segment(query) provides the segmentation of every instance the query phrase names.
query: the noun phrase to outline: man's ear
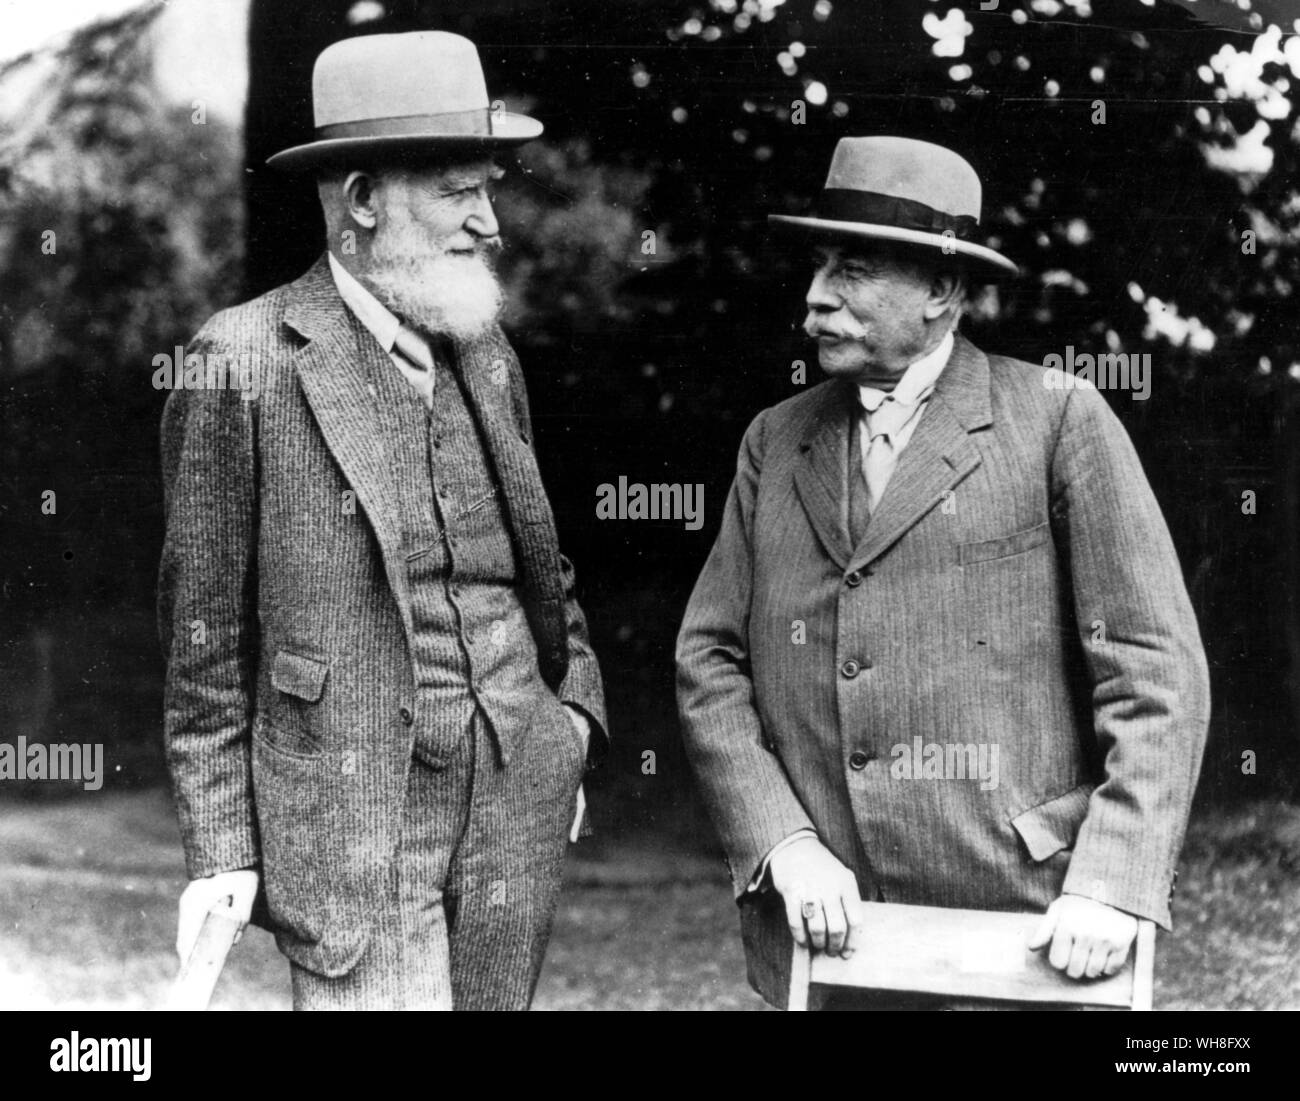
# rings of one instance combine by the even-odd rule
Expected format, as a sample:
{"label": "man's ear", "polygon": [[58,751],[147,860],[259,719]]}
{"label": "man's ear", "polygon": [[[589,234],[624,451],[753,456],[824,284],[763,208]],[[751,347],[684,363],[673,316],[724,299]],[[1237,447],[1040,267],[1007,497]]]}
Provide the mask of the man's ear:
{"label": "man's ear", "polygon": [[374,177],[363,171],[354,171],[349,173],[343,182],[342,187],[346,208],[351,219],[364,229],[374,230],[377,224],[376,182]]}
{"label": "man's ear", "polygon": [[951,269],[940,269],[934,271],[931,277],[928,296],[924,310],[925,320],[936,320],[951,311],[959,309],[965,298],[966,290],[965,276],[961,272]]}

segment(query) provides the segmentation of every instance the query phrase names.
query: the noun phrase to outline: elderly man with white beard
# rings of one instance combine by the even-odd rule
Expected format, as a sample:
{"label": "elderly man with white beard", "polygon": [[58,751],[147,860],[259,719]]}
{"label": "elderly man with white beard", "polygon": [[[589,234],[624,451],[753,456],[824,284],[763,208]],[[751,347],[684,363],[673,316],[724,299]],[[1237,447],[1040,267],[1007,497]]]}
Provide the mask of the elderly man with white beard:
{"label": "elderly man with white beard", "polygon": [[159,620],[167,663],[164,733],[190,880],[180,899],[177,950],[185,960],[214,905],[269,928],[290,962],[295,1008],[526,1009],[532,997],[555,913],[567,840],[581,828],[581,780],[605,750],[603,686],[534,456],[526,393],[517,360],[497,322],[503,297],[491,264],[502,244],[488,189],[501,172],[492,155],[541,133],[534,119],[491,110],[475,46],[457,35],[424,32],[351,38],[323,52],[313,74],[316,139],[275,155],[273,166],[314,173],[326,221],[327,251],[303,278],[210,319],[187,353],[253,357],[261,385],[255,401],[233,390],[176,390],[163,416],[167,527],[159,584]]}

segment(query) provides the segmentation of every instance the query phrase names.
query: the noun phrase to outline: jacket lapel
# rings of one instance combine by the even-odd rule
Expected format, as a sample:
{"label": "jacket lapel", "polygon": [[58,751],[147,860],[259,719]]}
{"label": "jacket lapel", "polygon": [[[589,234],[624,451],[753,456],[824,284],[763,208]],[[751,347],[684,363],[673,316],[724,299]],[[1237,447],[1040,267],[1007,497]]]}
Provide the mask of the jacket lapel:
{"label": "jacket lapel", "polygon": [[453,342],[454,367],[460,374],[471,409],[481,429],[502,495],[505,517],[513,538],[528,618],[538,647],[539,667],[545,681],[558,693],[569,666],[565,576],[554,520],[532,449],[510,410],[516,395],[517,362],[504,334],[495,331],[479,340]]}
{"label": "jacket lapel", "polygon": [[846,569],[851,550],[846,526],[846,465],[849,434],[850,397],[844,385],[824,386],[822,401],[811,412],[807,434],[800,446],[802,457],[795,470],[794,479],[796,490],[809,520],[826,552],[840,569]]}
{"label": "jacket lapel", "polygon": [[869,522],[863,541],[852,553],[849,568],[860,568],[880,556],[937,504],[982,461],[978,448],[969,440],[969,433],[992,423],[988,361],[985,355],[959,335],[948,363],[939,378],[933,394]]}
{"label": "jacket lapel", "polygon": [[502,334],[495,332],[477,340],[453,341],[454,364],[464,384],[471,408],[482,430],[502,493],[506,516],[515,544],[525,587],[542,605],[552,605],[563,618],[565,596],[558,541],[553,518],[534,453],[509,412],[512,395],[514,354]]}
{"label": "jacket lapel", "polygon": [[330,450],[353,489],[376,535],[390,582],[405,618],[409,613],[400,514],[389,463],[366,378],[370,369],[391,370],[382,349],[350,312],[338,294],[325,257],[291,287],[284,321],[309,340],[293,361],[304,394]]}

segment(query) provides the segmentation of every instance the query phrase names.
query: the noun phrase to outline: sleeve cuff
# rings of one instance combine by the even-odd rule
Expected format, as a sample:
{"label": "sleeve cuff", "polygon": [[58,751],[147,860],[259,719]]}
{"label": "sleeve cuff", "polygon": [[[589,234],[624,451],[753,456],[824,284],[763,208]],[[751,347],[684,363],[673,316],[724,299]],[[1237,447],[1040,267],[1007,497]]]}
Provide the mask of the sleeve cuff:
{"label": "sleeve cuff", "polygon": [[746,894],[761,890],[768,878],[768,873],[771,859],[780,851],[795,842],[807,838],[817,838],[817,832],[810,828],[801,828],[780,841],[771,848],[759,863],[745,890]]}
{"label": "sleeve cuff", "polygon": [[607,756],[609,745],[609,738],[602,723],[579,702],[561,697],[561,701],[565,707],[579,714],[587,721],[589,728],[585,773],[589,774],[597,769]]}

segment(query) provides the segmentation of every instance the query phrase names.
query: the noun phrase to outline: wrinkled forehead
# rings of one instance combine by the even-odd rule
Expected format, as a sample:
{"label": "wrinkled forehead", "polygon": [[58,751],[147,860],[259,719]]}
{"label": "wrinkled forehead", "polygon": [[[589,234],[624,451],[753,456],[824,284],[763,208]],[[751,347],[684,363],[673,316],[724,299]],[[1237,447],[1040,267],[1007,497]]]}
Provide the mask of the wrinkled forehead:
{"label": "wrinkled forehead", "polygon": [[447,192],[485,185],[504,176],[504,169],[488,156],[416,165],[393,170],[394,174],[413,186]]}
{"label": "wrinkled forehead", "polygon": [[857,239],[813,242],[810,253],[817,268],[829,267],[840,269],[849,264],[862,265],[879,278],[910,283],[928,282],[938,273],[949,272],[961,278],[962,270],[958,257],[950,259],[936,255],[936,250],[910,248],[893,243],[864,239]]}
{"label": "wrinkled forehead", "polygon": [[887,245],[866,239],[845,241],[815,241],[810,247],[810,256],[819,263],[842,263],[850,260],[869,263],[875,265],[886,265],[897,258],[894,250]]}

